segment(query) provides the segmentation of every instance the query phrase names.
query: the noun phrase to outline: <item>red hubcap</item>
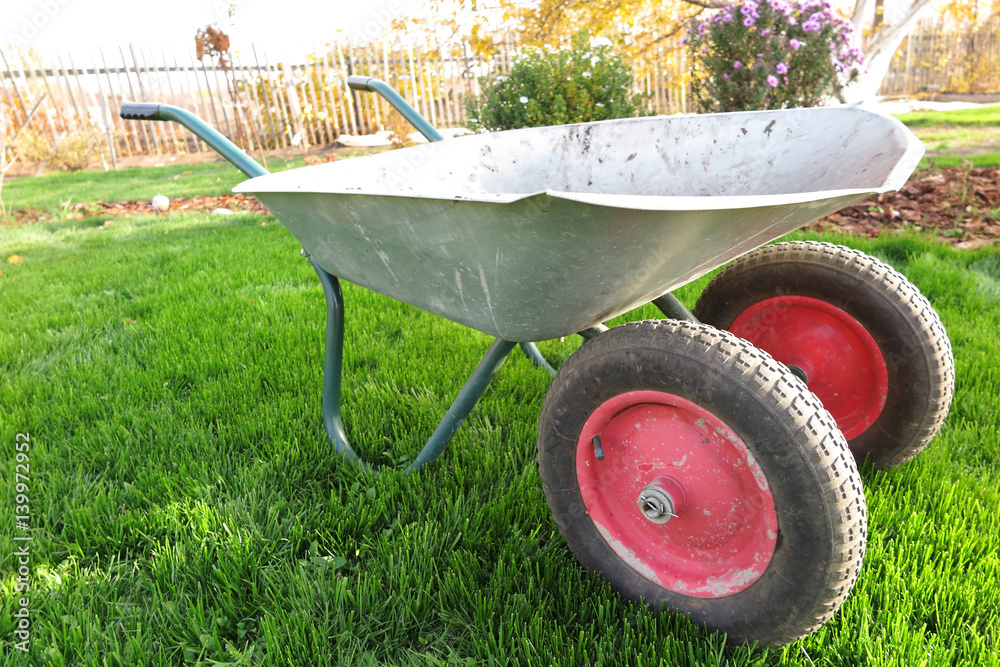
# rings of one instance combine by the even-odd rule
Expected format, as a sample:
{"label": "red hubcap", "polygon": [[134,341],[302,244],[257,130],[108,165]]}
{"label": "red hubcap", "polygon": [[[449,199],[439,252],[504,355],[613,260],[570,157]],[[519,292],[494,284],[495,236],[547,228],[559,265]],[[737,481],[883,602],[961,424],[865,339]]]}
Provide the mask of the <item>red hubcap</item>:
{"label": "red hubcap", "polygon": [[[763,472],[741,439],[712,413],[679,396],[657,391],[636,391],[618,395],[599,406],[585,424],[578,443],[576,461],[579,486],[587,510],[605,540],[627,564],[644,577],[674,592],[696,597],[723,597],[746,589],[764,574],[773,554],[778,530],[773,498]],[[592,439],[599,435],[605,459],[598,461]],[[671,516],[656,512],[658,506],[669,507]]]}
{"label": "red hubcap", "polygon": [[845,438],[849,440],[861,434],[876,421],[885,405],[888,392],[888,374],[885,360],[875,340],[853,316],[823,300],[799,296],[780,296],[761,301],[739,315],[730,328],[731,332],[766,351],[781,363],[803,372],[809,387],[835,419]]}

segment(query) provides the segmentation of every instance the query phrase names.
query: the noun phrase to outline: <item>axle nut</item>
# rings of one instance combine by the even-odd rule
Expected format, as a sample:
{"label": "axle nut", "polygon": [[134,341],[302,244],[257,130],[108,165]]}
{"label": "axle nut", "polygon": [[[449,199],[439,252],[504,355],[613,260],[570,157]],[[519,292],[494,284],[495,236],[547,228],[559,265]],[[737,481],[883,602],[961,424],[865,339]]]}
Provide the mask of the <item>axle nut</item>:
{"label": "axle nut", "polygon": [[642,489],[638,498],[637,503],[643,515],[650,521],[657,524],[665,524],[672,518],[676,517],[683,500],[683,490],[678,482],[671,477],[661,476]]}

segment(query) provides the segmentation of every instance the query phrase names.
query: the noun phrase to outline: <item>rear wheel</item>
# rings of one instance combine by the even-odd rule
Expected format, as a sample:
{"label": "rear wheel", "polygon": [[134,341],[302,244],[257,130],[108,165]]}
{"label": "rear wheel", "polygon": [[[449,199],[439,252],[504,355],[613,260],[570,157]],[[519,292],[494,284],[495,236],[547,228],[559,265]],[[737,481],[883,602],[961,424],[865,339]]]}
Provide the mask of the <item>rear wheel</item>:
{"label": "rear wheel", "polygon": [[690,616],[692,621],[727,635],[729,641],[781,645],[804,636],[824,623],[844,601],[860,569],[866,530],[865,506],[856,466],[836,425],[811,393],[765,353],[724,332],[688,322],[662,321],[634,323],[612,329],[585,343],[560,369],[545,399],[539,424],[539,468],[548,502],[562,534],[582,565],[601,574],[626,597]]}
{"label": "rear wheel", "polygon": [[948,337],[937,314],[915,286],[886,264],[855,250],[826,243],[799,242],[760,247],[729,266],[707,286],[693,312],[700,321],[731,332],[771,354],[805,382],[835,418],[858,461],[870,456],[878,467],[896,467],[917,455],[938,432],[951,404],[955,367]]}

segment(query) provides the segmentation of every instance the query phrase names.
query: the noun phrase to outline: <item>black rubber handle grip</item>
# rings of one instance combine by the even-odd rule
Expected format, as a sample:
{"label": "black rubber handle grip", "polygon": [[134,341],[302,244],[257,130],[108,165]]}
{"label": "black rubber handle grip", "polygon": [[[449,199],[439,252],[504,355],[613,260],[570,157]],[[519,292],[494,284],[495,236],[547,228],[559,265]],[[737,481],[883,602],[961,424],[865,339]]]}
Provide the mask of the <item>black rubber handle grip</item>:
{"label": "black rubber handle grip", "polygon": [[121,118],[129,120],[162,120],[159,114],[160,103],[138,102],[127,102],[122,105],[120,112]]}
{"label": "black rubber handle grip", "polygon": [[373,77],[361,75],[350,75],[347,82],[350,89],[367,91],[369,90],[368,83]]}

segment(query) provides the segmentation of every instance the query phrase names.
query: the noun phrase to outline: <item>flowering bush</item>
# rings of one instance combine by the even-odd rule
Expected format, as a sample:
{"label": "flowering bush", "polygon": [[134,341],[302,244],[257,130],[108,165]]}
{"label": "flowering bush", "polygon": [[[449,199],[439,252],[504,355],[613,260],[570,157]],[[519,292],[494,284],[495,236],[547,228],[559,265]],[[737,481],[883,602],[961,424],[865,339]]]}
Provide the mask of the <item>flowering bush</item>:
{"label": "flowering bush", "polygon": [[815,106],[858,76],[863,57],[858,49],[849,48],[852,30],[851,24],[834,13],[828,0],[804,0],[797,2],[782,0],[745,0],[722,8],[706,21],[694,22],[685,37],[696,66],[693,87],[694,98],[699,111],[732,111]]}
{"label": "flowering bush", "polygon": [[619,118],[635,115],[639,100],[632,92],[633,80],[629,66],[613,52],[610,42],[595,40],[591,42],[584,31],[574,36],[572,48],[553,50],[528,49],[514,62],[508,74],[481,79],[482,95],[467,101],[468,126],[472,129],[500,130]]}

